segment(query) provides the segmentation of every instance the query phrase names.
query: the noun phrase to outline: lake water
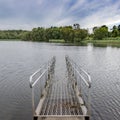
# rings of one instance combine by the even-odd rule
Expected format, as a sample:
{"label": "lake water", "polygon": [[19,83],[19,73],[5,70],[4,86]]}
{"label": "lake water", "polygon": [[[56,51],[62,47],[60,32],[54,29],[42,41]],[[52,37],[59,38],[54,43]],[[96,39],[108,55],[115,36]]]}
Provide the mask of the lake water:
{"label": "lake water", "polygon": [[92,45],[84,46],[67,46],[60,44],[56,44],[32,42],[10,41],[11,42],[5,41],[1,41],[0,44],[0,120],[32,120],[31,94],[31,90],[29,87],[29,76],[41,66],[45,62],[46,62],[54,55],[59,61],[64,59],[65,55],[69,55],[73,60],[83,68],[90,73],[92,80],[91,96],[92,106],[92,120],[119,120],[120,116],[120,48],[104,47],[93,47]]}

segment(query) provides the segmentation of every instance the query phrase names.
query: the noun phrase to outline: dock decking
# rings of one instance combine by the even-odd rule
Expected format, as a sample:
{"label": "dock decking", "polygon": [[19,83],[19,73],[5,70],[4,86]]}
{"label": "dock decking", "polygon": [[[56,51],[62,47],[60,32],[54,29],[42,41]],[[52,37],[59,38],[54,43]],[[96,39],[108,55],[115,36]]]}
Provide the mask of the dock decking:
{"label": "dock decking", "polygon": [[[88,108],[90,106],[87,104],[88,105],[87,107],[83,98],[82,99],[81,88],[79,88],[77,84],[81,87],[81,86],[77,80],[81,79],[76,75],[79,74],[79,73],[76,68],[75,64],[73,64],[71,60],[67,55],[62,63],[63,65],[61,66],[60,60],[56,61],[55,57],[44,67],[33,74],[30,78],[30,85],[32,89],[36,83],[41,79],[42,79],[43,88],[41,91],[40,99],[38,104],[36,108],[35,107],[34,98],[35,100],[34,90],[32,90],[33,114],[33,119],[36,120],[90,120],[90,116]],[[40,79],[32,78],[37,74],[38,74],[38,77],[36,77]],[[90,84],[88,83],[91,81],[86,82],[86,84],[87,86],[88,84],[88,89]],[[43,80],[45,81],[43,84]],[[84,73],[87,75],[89,74]]]}

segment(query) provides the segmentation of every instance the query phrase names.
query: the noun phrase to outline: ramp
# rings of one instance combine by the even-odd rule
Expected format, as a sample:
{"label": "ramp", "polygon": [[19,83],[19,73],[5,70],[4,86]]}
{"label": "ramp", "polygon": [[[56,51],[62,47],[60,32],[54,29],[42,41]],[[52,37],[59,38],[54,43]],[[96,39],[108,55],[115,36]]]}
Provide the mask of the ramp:
{"label": "ramp", "polygon": [[[82,82],[80,81],[83,81],[88,88],[89,90],[91,83],[90,76],[84,71],[82,69],[78,69],[75,63],[67,56],[65,58],[61,64],[61,60],[58,59],[57,61],[55,57],[54,57],[46,64],[40,69],[36,72],[30,77],[30,85],[32,89],[33,117],[34,120],[90,120],[90,114],[89,110],[90,108],[90,104],[87,103],[90,101],[86,100],[85,99],[83,94],[82,96]],[[40,99],[35,109],[35,101],[34,90],[36,85],[38,81],[41,81],[42,88],[41,86],[39,86],[41,90],[40,95]],[[90,97],[89,94],[88,97]]]}

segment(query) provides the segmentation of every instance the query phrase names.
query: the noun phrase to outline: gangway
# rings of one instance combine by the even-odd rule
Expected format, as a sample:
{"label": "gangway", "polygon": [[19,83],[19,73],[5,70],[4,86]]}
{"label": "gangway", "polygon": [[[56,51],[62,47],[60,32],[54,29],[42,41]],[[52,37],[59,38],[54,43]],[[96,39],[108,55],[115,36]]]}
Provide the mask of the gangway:
{"label": "gangway", "polygon": [[65,78],[63,79],[62,77],[58,82],[56,79],[55,75],[56,69],[54,68],[58,67],[54,64],[56,64],[56,59],[55,57],[51,57],[53,58],[45,64],[38,70],[30,76],[30,85],[32,93],[32,100],[33,116],[33,120],[90,120],[91,113],[89,112],[91,111],[90,106],[90,93],[91,83],[91,79],[90,75],[72,60],[69,56],[65,56],[66,68],[67,73]]}

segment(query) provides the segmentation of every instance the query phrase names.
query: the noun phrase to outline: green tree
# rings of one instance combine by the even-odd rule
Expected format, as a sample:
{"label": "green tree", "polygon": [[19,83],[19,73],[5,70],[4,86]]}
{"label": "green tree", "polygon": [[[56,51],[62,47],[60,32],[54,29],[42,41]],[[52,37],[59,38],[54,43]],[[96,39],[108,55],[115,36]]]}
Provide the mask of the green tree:
{"label": "green tree", "polygon": [[66,43],[67,42],[73,42],[74,40],[74,31],[71,26],[67,26],[62,28],[62,33],[61,31],[62,35],[62,36]]}
{"label": "green tree", "polygon": [[74,30],[75,35],[74,40],[74,42],[79,42],[83,40],[87,37],[88,33],[89,32],[85,29],[76,29],[78,30]]}
{"label": "green tree", "polygon": [[94,32],[94,39],[98,39],[99,40],[100,39],[101,40],[106,37],[108,37],[108,27],[104,25],[100,27],[95,29]]}
{"label": "green tree", "polygon": [[112,31],[112,37],[116,37],[120,34],[119,33],[118,29],[116,25],[114,25]]}

